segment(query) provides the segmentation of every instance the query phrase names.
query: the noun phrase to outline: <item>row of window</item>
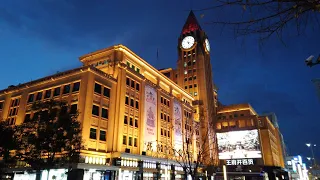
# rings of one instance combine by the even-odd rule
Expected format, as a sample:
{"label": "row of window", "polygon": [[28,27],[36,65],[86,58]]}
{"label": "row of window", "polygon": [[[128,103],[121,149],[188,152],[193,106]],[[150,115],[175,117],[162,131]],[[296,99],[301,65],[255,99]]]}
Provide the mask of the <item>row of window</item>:
{"label": "row of window", "polygon": [[185,110],[184,109],[184,113],[185,117],[190,118],[191,118],[191,115],[193,115],[189,112]]}
{"label": "row of window", "polygon": [[[43,91],[40,91],[36,93],[30,94],[29,93],[28,101],[26,102],[30,103],[35,101],[33,100],[39,101],[43,99],[47,99],[51,98],[52,94],[53,94],[53,97],[60,96],[61,92],[61,87],[57,87],[53,89],[53,93],[52,93],[52,89],[45,90],[45,92],[43,96]],[[62,94],[66,94],[70,93],[71,89],[71,84],[67,84],[63,86],[63,89]],[[72,92],[78,92],[80,88],[80,82],[75,82],[77,83],[73,83],[72,90]]]}
{"label": "row of window", "polygon": [[[196,88],[197,86],[197,84],[193,84],[195,85],[189,85],[189,88],[194,88],[192,87]],[[188,89],[188,86],[185,86],[185,89]]]}
{"label": "row of window", "polygon": [[189,70],[185,70],[184,73],[185,75],[193,73],[192,72],[192,70],[195,74],[196,70],[196,69],[191,70],[190,68]]}
{"label": "row of window", "polygon": [[107,60],[102,60],[104,61],[95,62],[97,63],[93,64],[93,67],[95,67],[103,65],[108,64],[108,61]]}
{"label": "row of window", "polygon": [[132,144],[133,142],[133,146],[136,147],[137,147],[138,140],[136,139],[138,138],[134,138],[130,136],[129,135],[128,139],[126,135],[123,135],[123,145],[127,145],[132,146]]}
{"label": "row of window", "polygon": [[169,107],[170,107],[170,101],[167,99],[161,96],[160,101],[161,103]]}
{"label": "row of window", "polygon": [[160,133],[161,131],[161,136],[163,136],[170,137],[170,131],[165,129],[160,128],[162,129],[161,130]]}
{"label": "row of window", "polygon": [[134,100],[132,97],[130,100],[130,105],[129,102],[129,98],[127,95],[125,99],[125,104],[128,105],[132,106],[130,107],[136,107],[134,108],[139,109],[139,101],[134,101]]}
{"label": "row of window", "polygon": [[133,64],[129,64],[131,63],[127,61],[127,66],[137,72],[140,73],[140,70],[137,66],[136,68]]}
{"label": "row of window", "polygon": [[[97,129],[93,128],[90,128],[90,139],[92,139],[96,140],[97,138]],[[104,130],[100,130],[99,136],[99,140],[102,141],[106,141],[106,131]]]}
{"label": "row of window", "polygon": [[10,125],[11,125],[15,124],[16,118],[16,116],[18,113],[19,106],[20,102],[20,98],[14,98],[16,99],[11,99],[9,111],[8,120]]}
{"label": "row of window", "polygon": [[[230,119],[239,117],[238,114],[232,114],[234,115],[229,115],[229,117]],[[224,115],[220,115],[216,118],[221,119],[225,119],[228,117]],[[245,116],[243,115],[245,114],[240,114],[241,117]]]}
{"label": "row of window", "polygon": [[126,85],[137,90],[138,91],[140,91],[140,84],[131,79],[127,77],[126,80]]}
{"label": "row of window", "polygon": [[[100,116],[100,107],[96,105],[93,105],[92,110],[92,115],[99,116]],[[102,107],[101,110],[101,117],[107,119],[108,119],[108,109]]]}
{"label": "row of window", "polygon": [[110,89],[107,87],[100,85],[102,84],[95,83],[94,93],[97,94],[101,95],[101,94],[105,97],[110,98]]}
{"label": "row of window", "polygon": [[195,81],[196,77],[197,76],[192,76],[194,77],[184,78],[184,80],[185,82],[189,80],[190,82],[193,78]]}
{"label": "row of window", "polygon": [[184,62],[184,67],[191,66],[191,65],[195,65],[196,61],[195,59],[191,62],[192,61]]}
{"label": "row of window", "polygon": [[[133,119],[131,116],[129,119],[129,124],[130,126],[134,126],[134,127],[138,128],[138,121],[136,118],[134,121],[134,125],[133,123]],[[124,116],[124,124],[127,125],[128,125],[128,116]]]}
{"label": "row of window", "polygon": [[191,131],[192,130],[192,126],[188,124],[185,124],[185,129]]}
{"label": "row of window", "polygon": [[170,122],[170,116],[166,114],[161,112],[161,115],[160,113],[161,120],[163,120],[169,122]]}

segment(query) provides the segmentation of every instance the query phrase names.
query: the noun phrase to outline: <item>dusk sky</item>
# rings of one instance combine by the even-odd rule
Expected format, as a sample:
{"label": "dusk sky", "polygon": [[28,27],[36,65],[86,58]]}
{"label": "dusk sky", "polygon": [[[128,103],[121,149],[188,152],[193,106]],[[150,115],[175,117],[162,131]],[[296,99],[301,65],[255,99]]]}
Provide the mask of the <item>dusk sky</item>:
{"label": "dusk sky", "polygon": [[[173,0],[108,1],[103,0],[10,0],[0,2],[0,44],[1,64],[0,89],[37,79],[52,74],[81,66],[78,57],[90,52],[118,44],[123,44],[157,68],[175,67],[177,59],[177,48],[178,38],[189,12],[190,8],[199,9],[211,6],[213,1],[207,0],[198,0],[193,2],[191,7],[189,1]],[[282,44],[276,37],[270,38],[261,48],[256,36],[248,36],[244,38],[235,38],[232,30],[208,24],[211,20],[218,20],[224,17],[231,18],[241,15],[241,9],[232,11],[218,9],[204,12],[194,11],[201,26],[206,32],[211,44],[211,60],[215,84],[219,87],[218,98],[223,104],[250,103],[258,113],[269,112],[275,112],[291,155],[311,156],[310,150],[305,146],[306,142],[315,143],[319,145],[315,150],[319,159],[320,141],[320,102],[311,79],[320,78],[320,65],[310,68],[305,65],[304,61],[309,55],[319,56],[320,28],[312,23],[300,37],[295,36],[295,26],[289,25],[284,38],[286,45]],[[159,48],[159,59],[157,60],[157,50]],[[201,19],[200,14],[205,14]]]}

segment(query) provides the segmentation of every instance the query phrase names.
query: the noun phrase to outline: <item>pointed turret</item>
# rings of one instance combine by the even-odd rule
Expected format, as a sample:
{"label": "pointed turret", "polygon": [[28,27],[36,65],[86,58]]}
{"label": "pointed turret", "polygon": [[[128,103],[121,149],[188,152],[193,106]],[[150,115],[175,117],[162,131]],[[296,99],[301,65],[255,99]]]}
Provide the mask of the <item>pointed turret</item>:
{"label": "pointed turret", "polygon": [[184,25],[182,30],[182,34],[184,34],[188,33],[192,31],[199,30],[201,30],[201,28],[192,10],[191,10],[185,24]]}

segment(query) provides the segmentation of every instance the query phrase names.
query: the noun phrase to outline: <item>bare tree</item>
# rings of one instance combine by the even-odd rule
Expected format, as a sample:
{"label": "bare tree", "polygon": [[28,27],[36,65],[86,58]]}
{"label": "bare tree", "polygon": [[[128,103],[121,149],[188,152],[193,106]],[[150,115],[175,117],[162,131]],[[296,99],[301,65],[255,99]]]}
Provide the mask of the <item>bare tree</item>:
{"label": "bare tree", "polygon": [[[320,13],[320,0],[215,0],[216,4],[211,7],[198,10],[203,12],[210,10],[215,10],[227,8],[234,8],[235,12],[239,10],[243,15],[232,14],[232,19],[225,19],[231,16],[221,17],[217,17],[220,19],[208,22],[208,24],[227,26],[231,26],[234,30],[236,36],[255,34],[260,36],[260,40],[264,41],[273,35],[275,35],[282,40],[283,31],[290,25],[295,25],[298,35],[305,30],[306,27],[310,27],[314,25],[319,29],[320,25],[318,20]],[[238,17],[241,17],[239,21]]]}

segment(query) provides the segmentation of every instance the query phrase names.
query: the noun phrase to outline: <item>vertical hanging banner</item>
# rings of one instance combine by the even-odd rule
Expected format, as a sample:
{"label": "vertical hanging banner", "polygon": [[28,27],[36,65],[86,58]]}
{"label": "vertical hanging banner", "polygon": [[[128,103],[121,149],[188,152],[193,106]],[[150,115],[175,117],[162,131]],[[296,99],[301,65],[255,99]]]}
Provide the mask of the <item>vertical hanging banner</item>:
{"label": "vertical hanging banner", "polygon": [[156,89],[150,86],[151,85],[146,85],[145,88],[145,99],[144,118],[145,116],[144,125],[145,123],[144,132],[144,150],[147,150],[156,151],[156,147],[157,145],[156,143],[157,137],[157,94]]}
{"label": "vertical hanging banner", "polygon": [[174,140],[175,140],[174,144],[174,148],[177,152],[178,151],[183,149],[183,145],[182,128],[182,114],[181,105],[178,101],[174,100],[173,106],[174,110],[173,114],[174,126]]}

